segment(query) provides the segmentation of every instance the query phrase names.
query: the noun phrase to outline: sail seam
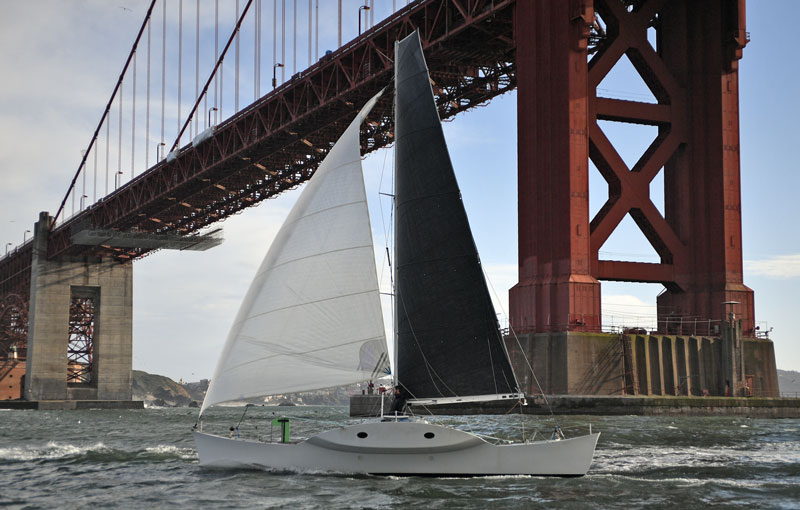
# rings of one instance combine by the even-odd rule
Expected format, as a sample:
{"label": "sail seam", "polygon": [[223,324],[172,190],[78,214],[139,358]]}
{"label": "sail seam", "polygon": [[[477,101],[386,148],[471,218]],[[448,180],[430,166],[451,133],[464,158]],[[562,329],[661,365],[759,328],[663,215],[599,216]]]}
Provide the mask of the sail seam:
{"label": "sail seam", "polygon": [[263,271],[257,274],[255,279],[272,271],[273,270],[295,262],[312,259],[318,257],[335,253],[368,248],[372,248],[372,245],[362,245],[358,246],[336,249],[296,258],[288,260],[279,264],[271,266]]}
{"label": "sail seam", "polygon": [[[236,369],[258,362],[283,356],[305,356],[309,354],[316,353],[353,344],[364,343],[375,340],[380,340],[383,336],[370,337],[370,338],[354,340],[354,341],[334,345],[306,351],[290,351],[279,353],[272,353],[271,355],[257,358],[248,361],[237,365],[231,365],[225,372]],[[321,366],[325,366],[327,365],[316,364]],[[328,368],[332,368],[329,365]]]}
{"label": "sail seam", "polygon": [[289,306],[278,308],[254,315],[248,316],[241,321],[238,321],[237,324],[254,318],[261,317],[277,312],[293,308],[320,303],[328,301],[356,296],[373,292],[377,292],[377,288],[373,288],[364,291],[330,297],[317,300],[293,304]]}
{"label": "sail seam", "polygon": [[457,190],[421,196],[417,197],[409,198],[402,202],[398,202],[397,207],[399,209],[409,203],[422,200],[431,198],[442,197],[455,194],[459,196],[459,200],[461,200],[461,193]]}

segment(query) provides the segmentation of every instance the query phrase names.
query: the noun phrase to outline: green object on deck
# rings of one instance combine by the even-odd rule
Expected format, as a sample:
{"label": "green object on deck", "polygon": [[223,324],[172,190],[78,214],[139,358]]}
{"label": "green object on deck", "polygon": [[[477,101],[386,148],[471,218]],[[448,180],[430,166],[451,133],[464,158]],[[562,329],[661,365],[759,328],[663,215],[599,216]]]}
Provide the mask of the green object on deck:
{"label": "green object on deck", "polygon": [[271,426],[281,426],[281,443],[290,443],[290,420],[285,417],[273,419]]}

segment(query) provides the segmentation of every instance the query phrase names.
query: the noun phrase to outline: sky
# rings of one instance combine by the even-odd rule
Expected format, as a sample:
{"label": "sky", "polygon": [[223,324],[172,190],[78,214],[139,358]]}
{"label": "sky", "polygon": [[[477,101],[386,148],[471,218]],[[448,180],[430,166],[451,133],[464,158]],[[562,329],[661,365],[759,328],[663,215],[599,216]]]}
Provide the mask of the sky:
{"label": "sky", "polygon": [[[0,97],[0,243],[12,250],[28,235],[41,210],[55,213],[94,131],[149,4],[146,0],[41,0],[34,2],[8,0],[0,3],[0,68],[4,77]],[[752,38],[740,63],[740,112],[744,282],[755,291],[756,319],[764,332],[772,327],[778,368],[800,371],[800,335],[791,323],[797,307],[793,285],[800,285],[800,201],[793,196],[800,184],[800,165],[794,153],[800,142],[796,121],[800,116],[797,68],[781,56],[794,44],[789,31],[776,26],[774,12],[793,12],[793,1],[751,2],[747,4],[747,28]],[[264,254],[299,192],[295,189],[223,221],[225,243],[207,252],[159,252],[134,263],[134,368],[190,381],[210,377],[235,313]],[[517,280],[516,94],[512,92],[443,124],[478,249],[501,311],[507,310],[508,290]],[[122,183],[154,161],[160,135],[161,103],[160,46],[154,41],[150,134],[143,135],[145,59],[137,57],[137,135],[133,138],[123,122],[119,154],[115,143],[110,144],[111,173],[107,185],[102,143],[96,181],[91,158],[85,188],[81,177],[75,207],[79,210],[81,193],[89,203],[114,187],[114,172],[119,166]],[[602,282],[604,324],[651,327],[660,285]],[[195,96],[195,1],[185,0],[182,99],[179,106],[174,80],[178,63],[173,55],[168,58],[165,101],[166,142],[172,143],[178,124],[178,111],[184,119]],[[384,289],[388,289],[388,274],[382,256],[389,219],[387,201],[378,193],[391,191],[392,152],[388,148],[369,155],[363,163],[372,216],[379,276]],[[601,258],[657,262],[657,256],[628,216],[601,249]],[[603,122],[601,126],[631,166],[655,136],[654,128]],[[601,95],[648,101],[651,95],[627,61],[622,61],[599,86]],[[299,0],[296,58],[289,39],[284,54],[276,47],[276,58],[287,66],[275,72],[280,82],[308,64],[306,0]],[[254,97],[252,29],[247,22],[242,37],[239,106],[245,107]],[[272,0],[263,0],[261,95],[269,90],[272,70]],[[335,1],[320,0],[319,54],[336,47],[336,23]],[[201,0],[202,55],[213,51],[214,1]],[[235,105],[232,53],[226,60],[221,106],[223,118],[231,114]],[[590,215],[600,209],[607,196],[607,186],[596,170],[590,170]],[[356,36],[359,0],[344,0],[343,41]],[[220,0],[221,10],[221,47],[233,21],[234,0]],[[168,1],[167,48],[177,41],[177,0]],[[375,23],[406,1],[373,0]],[[662,176],[650,186],[654,203],[663,211]],[[211,60],[204,58],[196,76],[206,80]],[[193,134],[204,127],[209,103],[205,103]],[[160,6],[151,37],[160,42]],[[109,131],[114,142],[118,129],[113,107]],[[125,108],[132,108],[131,82],[126,83]],[[286,26],[290,31],[294,21],[289,9]]]}

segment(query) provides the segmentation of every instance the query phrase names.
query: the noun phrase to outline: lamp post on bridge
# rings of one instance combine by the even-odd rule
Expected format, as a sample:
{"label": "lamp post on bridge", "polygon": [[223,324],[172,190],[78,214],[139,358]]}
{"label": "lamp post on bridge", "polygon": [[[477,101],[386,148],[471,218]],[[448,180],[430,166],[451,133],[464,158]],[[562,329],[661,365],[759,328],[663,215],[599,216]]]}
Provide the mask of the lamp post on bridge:
{"label": "lamp post on bridge", "polygon": [[13,246],[11,245],[14,243],[8,242],[5,247],[5,256],[8,256],[8,250],[9,246]]}
{"label": "lamp post on bridge", "polygon": [[361,11],[369,11],[370,9],[371,8],[367,5],[363,5],[359,7],[358,18],[358,34],[360,37],[361,33],[361,21],[362,15]]}
{"label": "lamp post on bridge", "polygon": [[276,73],[276,69],[280,67],[284,67],[285,66],[281,63],[275,63],[273,66],[273,74],[272,83],[273,89],[275,89],[277,85]]}
{"label": "lamp post on bridge", "polygon": [[25,230],[23,237],[23,245],[26,241],[26,239],[27,233],[31,233],[31,231],[29,230]]}
{"label": "lamp post on bridge", "polygon": [[208,115],[207,128],[210,127],[211,127],[211,113],[214,112],[218,111],[218,108],[214,106],[215,107],[211,107],[208,111]]}
{"label": "lamp post on bridge", "polygon": [[120,182],[118,182],[122,179],[120,179],[123,174],[124,173],[120,170],[121,171],[116,172],[115,177],[115,191],[119,186]]}
{"label": "lamp post on bridge", "polygon": [[161,156],[160,154],[161,148],[165,146],[166,144],[163,142],[161,142],[157,144],[156,157],[157,162],[160,162],[161,160]]}

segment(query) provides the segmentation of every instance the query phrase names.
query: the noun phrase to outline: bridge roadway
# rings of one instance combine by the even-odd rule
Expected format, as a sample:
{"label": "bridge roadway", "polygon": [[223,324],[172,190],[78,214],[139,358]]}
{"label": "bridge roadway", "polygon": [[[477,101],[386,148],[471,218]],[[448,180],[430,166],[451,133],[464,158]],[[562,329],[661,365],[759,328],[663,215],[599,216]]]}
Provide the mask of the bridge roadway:
{"label": "bridge roadway", "polygon": [[[184,145],[174,161],[162,161],[89,208],[51,229],[47,257],[113,257],[124,263],[150,254],[151,249],[128,249],[74,245],[70,235],[86,228],[178,234],[189,234],[307,181],[363,103],[392,81],[394,41],[419,28],[441,117],[447,119],[516,87],[514,21],[515,0],[428,0],[407,6],[348,43],[217,126],[213,138],[196,146]],[[0,301],[12,294],[28,301],[33,244],[30,240],[0,260]],[[367,153],[392,143],[392,94],[385,94],[362,129],[362,152]]]}

